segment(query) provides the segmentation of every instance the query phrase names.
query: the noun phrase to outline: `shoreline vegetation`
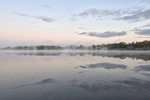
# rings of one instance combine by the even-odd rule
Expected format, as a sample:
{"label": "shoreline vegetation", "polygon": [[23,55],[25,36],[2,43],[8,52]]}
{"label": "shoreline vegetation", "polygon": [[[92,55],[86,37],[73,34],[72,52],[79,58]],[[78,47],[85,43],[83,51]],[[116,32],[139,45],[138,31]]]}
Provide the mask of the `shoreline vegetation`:
{"label": "shoreline vegetation", "polygon": [[68,46],[64,47],[56,45],[45,45],[29,46],[23,46],[7,47],[0,49],[3,50],[63,50],[67,49],[72,50],[150,50],[150,40],[146,40],[141,42],[136,42],[128,43],[128,44],[124,42],[116,43],[109,44],[95,45],[88,46],[80,45],[79,46],[73,45]]}

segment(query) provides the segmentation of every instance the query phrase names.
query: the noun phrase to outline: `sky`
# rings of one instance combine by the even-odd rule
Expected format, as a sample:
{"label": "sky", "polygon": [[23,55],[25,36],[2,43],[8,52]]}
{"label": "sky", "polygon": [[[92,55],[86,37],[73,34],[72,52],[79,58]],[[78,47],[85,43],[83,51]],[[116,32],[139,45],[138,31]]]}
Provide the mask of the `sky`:
{"label": "sky", "polygon": [[124,42],[128,43],[133,42],[146,40],[150,40],[150,0],[0,0],[0,47],[12,46],[23,45],[78,45],[82,44],[83,45],[102,44]]}

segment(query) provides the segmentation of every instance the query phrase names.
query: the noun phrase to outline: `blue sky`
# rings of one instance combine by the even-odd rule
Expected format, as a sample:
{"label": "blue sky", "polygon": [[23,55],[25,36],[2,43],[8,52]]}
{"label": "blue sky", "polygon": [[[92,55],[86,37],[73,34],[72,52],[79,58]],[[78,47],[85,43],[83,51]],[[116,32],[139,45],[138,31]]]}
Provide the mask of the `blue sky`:
{"label": "blue sky", "polygon": [[1,12],[0,21],[0,47],[20,45],[36,45],[40,44],[51,45],[61,45],[80,44],[87,45],[108,43],[121,42],[125,42],[129,43],[130,42],[141,41],[150,39],[150,0],[0,0],[0,14]]}

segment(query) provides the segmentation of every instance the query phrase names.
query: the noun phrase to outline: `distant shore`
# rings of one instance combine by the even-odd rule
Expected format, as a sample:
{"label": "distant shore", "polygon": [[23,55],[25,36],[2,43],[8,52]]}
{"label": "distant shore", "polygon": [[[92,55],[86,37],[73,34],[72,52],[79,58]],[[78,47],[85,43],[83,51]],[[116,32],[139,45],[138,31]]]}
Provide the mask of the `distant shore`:
{"label": "distant shore", "polygon": [[76,46],[78,45],[72,45],[64,47],[57,45],[45,45],[29,46],[21,46],[9,47],[1,48],[1,50],[150,50],[150,41],[146,40],[141,42],[136,42],[128,43],[128,44],[124,42],[115,43],[111,44],[93,45],[89,46],[80,45]]}

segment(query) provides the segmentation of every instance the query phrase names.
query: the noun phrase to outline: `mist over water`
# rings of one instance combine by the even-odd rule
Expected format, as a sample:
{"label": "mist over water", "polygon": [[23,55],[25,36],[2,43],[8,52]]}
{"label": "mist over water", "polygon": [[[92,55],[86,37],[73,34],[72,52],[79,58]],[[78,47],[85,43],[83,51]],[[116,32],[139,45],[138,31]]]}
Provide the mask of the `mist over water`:
{"label": "mist over water", "polygon": [[119,100],[149,100],[150,96],[150,51],[128,51],[122,50],[124,51],[114,50],[76,50],[48,50],[50,51],[43,50],[39,51],[15,50],[1,50],[0,53],[0,96],[0,100]]}
{"label": "mist over water", "polygon": [[149,60],[150,58],[150,51],[130,50],[1,50],[0,52],[4,52],[4,53],[17,55],[30,56],[65,56],[63,55],[70,56],[85,56],[89,55],[94,56],[109,57],[119,58],[122,59],[128,58],[137,59]]}

